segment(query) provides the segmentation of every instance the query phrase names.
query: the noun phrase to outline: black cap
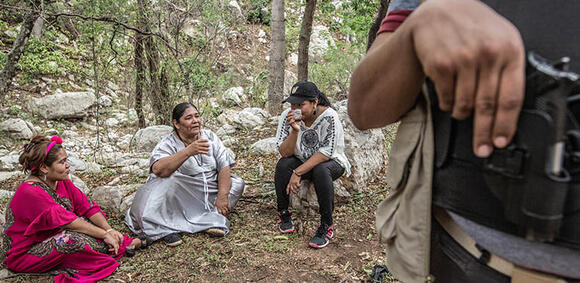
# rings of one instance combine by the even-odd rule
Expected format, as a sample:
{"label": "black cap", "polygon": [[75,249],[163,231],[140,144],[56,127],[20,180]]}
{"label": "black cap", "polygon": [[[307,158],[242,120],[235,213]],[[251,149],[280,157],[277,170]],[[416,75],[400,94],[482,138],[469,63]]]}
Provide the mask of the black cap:
{"label": "black cap", "polygon": [[317,87],[313,82],[305,81],[298,81],[292,88],[289,97],[285,99],[282,103],[287,102],[291,104],[299,104],[305,100],[313,100],[319,97],[320,92]]}

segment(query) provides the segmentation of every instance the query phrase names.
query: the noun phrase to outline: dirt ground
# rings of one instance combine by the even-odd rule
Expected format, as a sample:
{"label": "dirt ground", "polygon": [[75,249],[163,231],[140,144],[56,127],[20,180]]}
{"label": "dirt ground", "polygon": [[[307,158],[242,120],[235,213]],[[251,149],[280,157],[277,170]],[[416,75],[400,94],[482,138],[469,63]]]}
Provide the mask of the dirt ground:
{"label": "dirt ground", "polygon": [[[307,246],[319,223],[319,213],[311,215],[305,212],[294,211],[296,232],[286,237],[278,237],[276,204],[273,183],[274,168],[278,157],[274,155],[258,156],[250,155],[247,147],[233,147],[238,163],[233,171],[247,181],[246,191],[232,213],[228,217],[231,222],[231,233],[224,238],[212,238],[205,234],[182,235],[185,244],[171,249],[160,242],[140,251],[132,258],[122,258],[116,272],[105,280],[112,282],[369,282],[373,265],[385,263],[384,246],[379,243],[374,226],[375,211],[378,204],[388,193],[382,172],[377,179],[346,203],[336,203],[334,215],[335,236],[325,249],[316,250]],[[20,275],[9,279],[5,282],[52,282],[52,276]],[[130,233],[121,220],[123,216],[107,211],[112,226],[124,233]],[[110,181],[100,176],[81,176],[91,188]],[[4,188],[17,186],[21,179],[17,177],[0,185]],[[257,137],[241,133],[242,137],[256,138]],[[1,209],[5,207],[7,200],[3,200]],[[242,139],[239,144],[248,144]],[[272,133],[262,133],[266,137]],[[394,282],[390,278],[385,282]]]}

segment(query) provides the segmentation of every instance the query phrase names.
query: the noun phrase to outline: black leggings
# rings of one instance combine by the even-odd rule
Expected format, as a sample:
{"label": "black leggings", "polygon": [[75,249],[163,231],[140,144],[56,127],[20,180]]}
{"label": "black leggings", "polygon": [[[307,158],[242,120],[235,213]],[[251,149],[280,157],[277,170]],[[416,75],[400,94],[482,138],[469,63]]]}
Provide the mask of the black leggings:
{"label": "black leggings", "polygon": [[[314,185],[319,205],[319,212],[321,216],[321,222],[329,225],[333,225],[332,215],[334,204],[334,190],[333,181],[340,177],[344,173],[344,169],[336,160],[330,160],[317,165],[308,172],[302,175],[301,179],[307,179],[312,181]],[[275,185],[277,197],[278,212],[288,209],[289,203],[289,195],[285,192],[292,174],[292,170],[304,163],[294,156],[289,157],[284,157],[279,160],[276,166],[275,177]]]}

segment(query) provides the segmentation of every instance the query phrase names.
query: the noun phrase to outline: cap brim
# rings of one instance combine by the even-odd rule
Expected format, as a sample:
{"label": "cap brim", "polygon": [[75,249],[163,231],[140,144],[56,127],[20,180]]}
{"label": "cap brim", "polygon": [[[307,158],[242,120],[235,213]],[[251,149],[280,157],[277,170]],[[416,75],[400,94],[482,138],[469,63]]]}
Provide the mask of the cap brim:
{"label": "cap brim", "polygon": [[287,102],[291,104],[299,104],[308,98],[304,97],[298,96],[289,96],[288,98],[283,101],[282,102],[282,103]]}

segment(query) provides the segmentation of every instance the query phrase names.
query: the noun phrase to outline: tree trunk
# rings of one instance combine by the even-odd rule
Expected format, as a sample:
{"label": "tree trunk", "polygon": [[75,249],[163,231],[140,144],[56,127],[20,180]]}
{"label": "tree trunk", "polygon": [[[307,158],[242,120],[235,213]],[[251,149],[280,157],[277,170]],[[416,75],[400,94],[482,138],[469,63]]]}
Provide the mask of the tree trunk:
{"label": "tree trunk", "polygon": [[382,21],[386,15],[388,7],[390,4],[391,0],[386,1],[384,0],[379,0],[380,4],[380,7],[376,18],[369,31],[367,45],[367,52],[370,47],[374,41],[376,37],[376,34],[380,27]]}
{"label": "tree trunk", "polygon": [[164,75],[164,68],[160,68],[158,50],[154,40],[151,35],[145,38],[145,49],[147,57],[149,72],[149,79],[151,86],[151,92],[150,92],[155,115],[156,124],[161,125],[169,123],[169,112],[166,110],[168,101],[166,95],[167,92],[164,88],[162,81]]}
{"label": "tree trunk", "polygon": [[30,36],[34,23],[40,14],[40,0],[34,0],[30,2],[29,12],[27,13],[21,26],[19,34],[13,44],[12,48],[8,54],[4,67],[0,72],[0,102],[2,102],[4,96],[8,91],[12,82],[12,80],[16,73],[16,66]]}
{"label": "tree trunk", "polygon": [[139,128],[145,128],[145,121],[142,107],[143,99],[143,86],[146,80],[145,75],[145,70],[143,64],[143,36],[137,32],[135,38],[135,55],[134,53],[136,75],[135,86],[135,108],[138,118],[138,122]]}
{"label": "tree trunk", "polygon": [[[169,115],[166,84],[161,83],[165,75],[164,68],[160,68],[160,61],[157,46],[152,36],[149,35],[144,38],[144,46],[149,70],[150,92],[150,96],[155,114],[156,124],[169,124]],[[138,0],[138,9],[140,9],[139,14],[142,16],[138,18],[143,22],[139,23],[144,27],[145,32],[151,32],[150,24],[147,20],[145,12],[149,10],[149,0]]]}
{"label": "tree trunk", "polygon": [[310,39],[312,31],[312,26],[316,4],[317,0],[307,0],[307,4],[304,13],[302,21],[300,34],[299,38],[298,53],[298,80],[308,80],[308,71],[309,51],[309,47]]}
{"label": "tree trunk", "polygon": [[268,90],[268,112],[273,115],[276,115],[280,113],[282,109],[281,103],[284,95],[283,91],[284,87],[285,57],[285,40],[284,7],[284,0],[272,0],[272,18],[271,25],[272,39],[270,53],[269,72],[270,70],[270,82]]}

